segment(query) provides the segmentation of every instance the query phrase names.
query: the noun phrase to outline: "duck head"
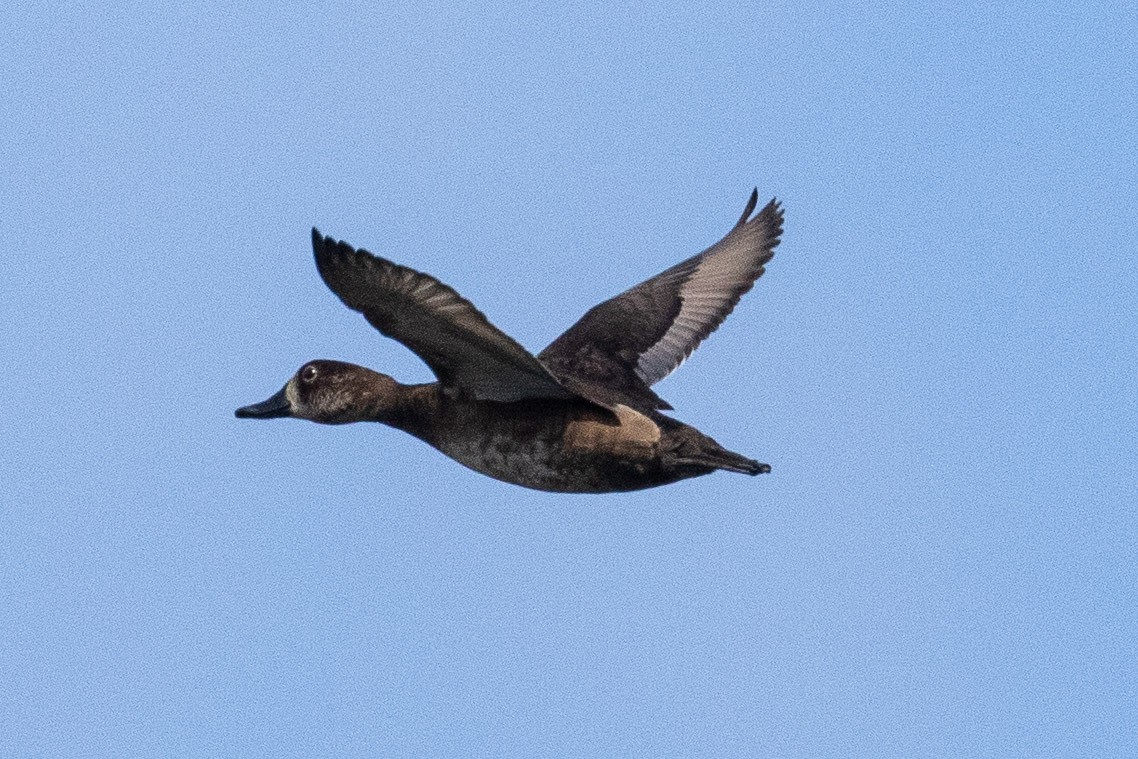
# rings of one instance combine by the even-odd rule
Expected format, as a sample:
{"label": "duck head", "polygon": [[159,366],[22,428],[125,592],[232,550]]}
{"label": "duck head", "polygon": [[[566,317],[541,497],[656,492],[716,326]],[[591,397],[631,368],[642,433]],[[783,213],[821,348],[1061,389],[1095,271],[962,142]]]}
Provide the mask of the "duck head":
{"label": "duck head", "polygon": [[281,390],[262,402],[239,408],[235,412],[236,417],[262,419],[284,417],[300,418],[326,424],[339,424],[368,420],[383,420],[385,413],[396,403],[399,386],[391,377],[351,363],[328,360],[314,360],[303,365]]}

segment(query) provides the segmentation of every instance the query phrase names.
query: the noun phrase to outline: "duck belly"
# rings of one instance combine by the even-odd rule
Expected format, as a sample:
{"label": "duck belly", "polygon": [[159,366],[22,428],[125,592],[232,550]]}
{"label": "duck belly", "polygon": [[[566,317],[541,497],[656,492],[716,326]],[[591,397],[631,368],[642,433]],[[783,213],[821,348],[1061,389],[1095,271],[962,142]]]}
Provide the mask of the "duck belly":
{"label": "duck belly", "polygon": [[635,490],[668,483],[689,475],[668,474],[661,465],[660,448],[661,430],[651,419],[630,409],[619,406],[614,419],[589,409],[553,409],[543,414],[529,413],[505,414],[500,406],[495,414],[452,421],[450,433],[431,442],[442,452],[467,467],[500,480],[534,489],[557,492],[599,493]]}

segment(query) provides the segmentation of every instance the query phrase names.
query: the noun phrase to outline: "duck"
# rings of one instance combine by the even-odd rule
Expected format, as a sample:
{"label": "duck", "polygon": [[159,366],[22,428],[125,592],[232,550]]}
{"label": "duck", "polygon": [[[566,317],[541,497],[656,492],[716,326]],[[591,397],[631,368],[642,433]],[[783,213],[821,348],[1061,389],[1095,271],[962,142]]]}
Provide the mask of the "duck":
{"label": "duck", "polygon": [[782,235],[784,214],[778,199],[771,199],[757,214],[758,188],[751,193],[741,217],[724,237],[705,250],[595,306],[536,356],[495,326],[473,304],[439,279],[311,230],[317,273],[348,309],[359,312],[378,332],[405,345],[427,364],[438,381],[404,385],[389,376],[355,364],[325,359],[308,361],[271,398],[235,410],[239,419],[297,418],[330,425],[376,421],[413,435],[469,469],[505,482],[537,490],[565,493],[608,493],[641,490],[721,471],[754,475],[771,472],[771,466],[729,450],[695,428],[662,413],[673,408],[650,388],[677,368],[722,323],[765,270]]}

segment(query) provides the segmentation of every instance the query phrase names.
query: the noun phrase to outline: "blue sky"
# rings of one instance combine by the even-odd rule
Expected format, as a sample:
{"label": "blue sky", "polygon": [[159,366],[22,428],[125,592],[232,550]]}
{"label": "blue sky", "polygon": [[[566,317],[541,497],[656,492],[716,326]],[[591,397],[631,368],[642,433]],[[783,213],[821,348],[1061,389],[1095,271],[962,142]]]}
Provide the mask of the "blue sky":
{"label": "blue sky", "polygon": [[[0,279],[0,338],[8,369],[0,402],[0,756],[1120,756],[1138,751],[1137,233],[1138,12],[1119,3],[795,4],[399,4],[8,4],[3,10],[0,212],[7,261]],[[592,305],[709,245],[730,228],[754,185],[786,203],[786,233],[766,276],[687,364],[657,387],[681,419],[774,468],[759,479],[720,474],[637,494],[581,497],[530,492],[473,474],[409,437],[382,427],[234,420],[234,407],[265,398],[308,358],[353,360],[410,382],[431,378],[411,352],[377,334],[322,286],[309,253],[310,226],[444,279],[532,351],[543,347]]]}

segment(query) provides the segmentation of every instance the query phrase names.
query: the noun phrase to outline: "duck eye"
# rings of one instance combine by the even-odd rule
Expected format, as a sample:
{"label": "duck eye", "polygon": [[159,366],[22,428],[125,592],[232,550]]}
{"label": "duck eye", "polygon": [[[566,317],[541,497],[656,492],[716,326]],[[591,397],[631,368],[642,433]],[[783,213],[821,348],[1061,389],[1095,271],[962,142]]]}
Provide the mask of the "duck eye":
{"label": "duck eye", "polygon": [[318,372],[316,367],[310,364],[303,367],[300,373],[300,379],[306,383],[312,383],[316,379]]}

